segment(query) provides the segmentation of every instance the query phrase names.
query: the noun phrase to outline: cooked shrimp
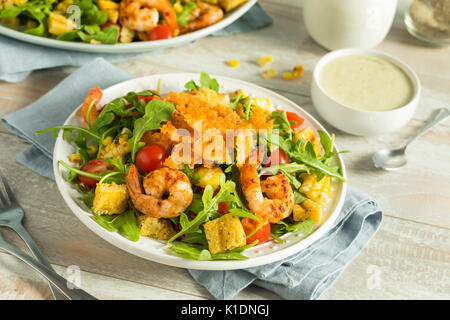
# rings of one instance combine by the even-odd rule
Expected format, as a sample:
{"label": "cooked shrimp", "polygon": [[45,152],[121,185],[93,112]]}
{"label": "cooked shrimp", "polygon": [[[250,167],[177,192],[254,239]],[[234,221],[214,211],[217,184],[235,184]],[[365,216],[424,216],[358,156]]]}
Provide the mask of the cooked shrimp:
{"label": "cooked shrimp", "polygon": [[197,7],[191,13],[190,20],[185,28],[181,29],[181,33],[186,33],[195,31],[209,26],[214,24],[218,22],[223,18],[224,14],[221,8],[215,5],[200,1],[197,1]]}
{"label": "cooked shrimp", "polygon": [[247,201],[249,209],[253,212],[265,222],[275,223],[287,217],[291,214],[294,204],[294,194],[291,185],[284,174],[280,174],[270,177],[263,181],[260,180],[257,170],[258,164],[252,164],[247,162],[240,168],[240,178],[242,190]]}
{"label": "cooked shrimp", "polygon": [[90,125],[95,122],[99,114],[97,108],[102,98],[102,90],[97,86],[90,89],[83,103],[77,113],[79,119],[82,124],[88,124]]}
{"label": "cooked shrimp", "polygon": [[162,13],[166,24],[171,29],[173,34],[179,34],[179,27],[176,19],[176,15],[173,7],[168,0],[122,0],[120,3],[120,9],[119,20],[121,24],[130,29],[141,32],[146,32],[152,30],[158,23],[159,17],[159,13]]}
{"label": "cooked shrimp", "polygon": [[[192,187],[188,178],[185,174],[177,170],[165,167],[151,172],[144,178],[143,183],[144,189],[141,185],[138,171],[136,166],[132,165],[126,177],[126,181],[128,190],[133,203],[137,210],[146,215],[156,218],[170,218],[179,216],[185,211],[192,201],[193,195]],[[166,194],[168,194],[168,198],[162,199]]]}

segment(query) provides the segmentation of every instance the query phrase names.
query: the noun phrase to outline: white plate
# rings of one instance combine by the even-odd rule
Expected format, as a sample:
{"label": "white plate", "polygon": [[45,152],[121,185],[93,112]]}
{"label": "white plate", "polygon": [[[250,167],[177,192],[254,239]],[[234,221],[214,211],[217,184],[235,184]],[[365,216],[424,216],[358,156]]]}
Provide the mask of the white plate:
{"label": "white plate", "polygon": [[248,0],[247,2],[231,12],[226,14],[223,20],[215,24],[197,31],[169,39],[154,41],[143,41],[124,44],[116,44],[112,45],[104,44],[94,44],[64,41],[27,34],[4,26],[0,25],[0,34],[8,37],[38,45],[46,46],[60,49],[64,49],[78,51],[102,53],[127,53],[151,51],[168,47],[174,47],[194,41],[226,27],[232,23],[248,11],[258,0]]}
{"label": "white plate", "polygon": [[[346,194],[346,183],[334,181],[332,185],[333,194],[324,213],[329,216],[325,222],[308,236],[301,234],[292,233],[281,236],[286,240],[284,244],[279,244],[269,241],[259,246],[248,249],[244,252],[250,259],[238,261],[196,261],[183,258],[171,254],[164,243],[150,238],[142,237],[138,242],[134,242],[117,233],[108,231],[99,225],[92,219],[92,215],[78,199],[80,195],[74,185],[64,180],[62,172],[67,170],[57,164],[60,159],[69,164],[68,157],[75,151],[75,147],[64,140],[60,131],[55,145],[53,163],[55,176],[58,188],[68,206],[81,221],[90,229],[102,238],[114,245],[128,252],[146,259],[161,263],[178,267],[209,270],[226,270],[246,268],[270,263],[285,258],[302,250],[321,237],[332,225],[341,210]],[[131,91],[140,91],[156,88],[159,80],[161,79],[161,93],[165,94],[170,91],[180,92],[184,90],[184,84],[193,79],[198,82],[199,74],[183,73],[174,73],[148,76],[130,80],[115,85],[103,91],[102,105]],[[305,121],[302,127],[308,126],[326,131],[313,117],[293,102],[271,91],[250,83],[225,77],[213,76],[220,83],[220,92],[226,93],[241,89],[247,93],[255,96],[268,98],[280,109],[295,112],[304,117]],[[76,124],[75,110],[64,124]],[[342,168],[344,177],[346,176],[343,160],[339,155],[337,161]]]}

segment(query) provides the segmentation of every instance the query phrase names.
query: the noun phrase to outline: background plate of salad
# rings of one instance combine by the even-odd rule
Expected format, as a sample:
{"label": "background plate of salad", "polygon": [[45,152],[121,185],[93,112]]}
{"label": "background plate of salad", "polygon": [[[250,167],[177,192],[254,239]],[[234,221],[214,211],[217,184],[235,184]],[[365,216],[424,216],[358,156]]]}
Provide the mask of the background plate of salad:
{"label": "background plate of salad", "polygon": [[[56,136],[53,163],[55,179],[59,190],[64,200],[76,216],[91,230],[102,238],[118,248],[145,259],[177,267],[207,270],[226,270],[246,268],[267,264],[287,257],[300,251],[316,241],[326,232],[330,229],[340,212],[346,195],[347,184],[344,164],[333,138],[326,140],[325,145],[322,141],[323,136],[334,137],[328,134],[321,124],[295,103],[272,91],[244,81],[218,76],[213,78],[205,74],[175,73],[148,76],[134,79],[115,85],[104,90],[100,105],[115,104],[118,98],[126,96],[131,98],[141,92],[148,92],[154,89],[163,96],[170,92],[184,92],[195,86],[211,85],[216,92],[233,94],[240,89],[252,96],[269,99],[277,110],[283,110],[295,113],[304,119],[301,127],[310,127],[320,135],[322,146],[326,147],[330,156],[329,160],[339,169],[339,175],[343,179],[332,179],[329,198],[328,202],[323,207],[323,218],[319,224],[306,230],[302,227],[298,228],[294,225],[280,224],[279,227],[284,230],[279,237],[273,237],[258,246],[246,246],[243,258],[240,251],[236,254],[243,259],[211,259],[211,255],[197,257],[198,259],[175,254],[169,247],[176,245],[177,240],[168,246],[166,241],[161,241],[139,235],[135,236],[132,229],[127,229],[128,225],[123,226],[122,234],[110,229],[99,221],[83,200],[85,194],[67,179],[70,172],[66,167],[60,166],[61,162],[70,163],[70,157],[78,150],[76,146],[77,141],[70,141],[62,129]],[[66,126],[78,126],[77,117],[77,110],[64,122]]]}
{"label": "background plate of salad", "polygon": [[[147,39],[125,43],[120,43],[118,36],[128,37],[128,34],[122,34],[122,29],[110,22],[105,13],[98,8],[98,0],[27,0],[6,0],[5,4],[0,2],[0,35],[2,35],[33,44],[68,50],[103,53],[125,53],[142,52],[169,47],[176,47],[196,40],[226,27],[244,15],[258,0],[249,0],[224,14],[223,19],[216,23],[198,30],[164,39],[160,37],[161,31],[156,35],[157,39],[153,40],[154,36],[148,35]],[[49,20],[56,6],[66,4],[77,4],[81,7],[80,18],[81,23],[78,29],[56,36],[49,33]],[[192,1],[180,2],[182,0],[168,0],[176,3],[181,2],[186,12],[180,11],[176,16],[181,29],[183,25],[183,17],[189,16],[188,10]],[[58,17],[55,21],[52,27],[57,28],[67,24],[58,20],[66,17]],[[77,10],[70,11],[63,16],[78,15]],[[133,39],[138,40],[140,37],[136,34]],[[3,6],[11,2],[15,5]]]}

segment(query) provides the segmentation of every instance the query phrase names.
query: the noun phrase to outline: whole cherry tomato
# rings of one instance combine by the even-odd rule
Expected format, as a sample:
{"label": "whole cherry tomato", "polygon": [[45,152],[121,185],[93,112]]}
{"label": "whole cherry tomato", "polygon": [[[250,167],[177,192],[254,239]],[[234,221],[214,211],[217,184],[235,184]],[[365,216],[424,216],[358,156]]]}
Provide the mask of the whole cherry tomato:
{"label": "whole cherry tomato", "polygon": [[292,130],[294,130],[298,128],[303,124],[304,120],[304,119],[297,114],[293,112],[288,112],[281,110],[277,110],[277,112],[285,112],[287,117],[287,119],[289,122],[294,121],[297,123],[293,124],[290,126]]}
{"label": "whole cherry tomato", "polygon": [[[93,159],[87,162],[81,169],[81,171],[84,171],[90,173],[100,173],[108,170],[111,165],[108,162],[101,158],[96,158],[98,159]],[[94,187],[97,185],[98,181],[96,179],[78,174],[78,178],[85,186]]]}
{"label": "whole cherry tomato", "polygon": [[[258,231],[248,238],[246,239],[246,243],[248,244],[252,243],[256,240],[258,240],[257,246],[258,245],[264,243],[268,238],[270,234],[271,230],[270,223],[266,222],[263,226],[260,227]],[[258,227],[259,223],[257,220],[247,218],[243,218],[241,222],[243,226],[245,233],[247,236],[250,234]]]}
{"label": "whole cherry tomato", "polygon": [[218,207],[218,213],[222,214],[223,215],[229,212],[229,210],[228,203],[224,201],[225,202],[219,202]]}
{"label": "whole cherry tomato", "polygon": [[167,26],[166,25],[158,24],[157,26],[150,31],[148,32],[147,39],[149,41],[159,40],[164,39],[168,39],[173,37],[171,29]]}
{"label": "whole cherry tomato", "polygon": [[136,159],[136,166],[141,170],[147,173],[158,169],[162,167],[165,160],[167,156],[166,151],[160,146],[156,144],[145,145],[137,154]]}

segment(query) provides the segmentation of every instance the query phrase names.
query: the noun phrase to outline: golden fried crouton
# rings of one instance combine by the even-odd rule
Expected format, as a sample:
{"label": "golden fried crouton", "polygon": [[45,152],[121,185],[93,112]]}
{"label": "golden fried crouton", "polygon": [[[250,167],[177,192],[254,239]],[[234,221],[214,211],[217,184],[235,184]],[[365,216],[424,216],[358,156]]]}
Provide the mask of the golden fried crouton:
{"label": "golden fried crouton", "polygon": [[208,243],[209,251],[213,254],[230,250],[246,245],[246,236],[242,225],[239,219],[236,215],[230,213],[224,215],[221,217],[210,221],[204,224],[204,230]]}
{"label": "golden fried crouton", "polygon": [[66,17],[61,14],[57,13],[51,13],[48,19],[48,32],[51,34],[58,36],[70,31],[76,29],[76,25],[74,21],[72,20],[67,19]]}
{"label": "golden fried crouton", "polygon": [[95,214],[102,215],[107,215],[118,214],[122,213],[126,210],[128,202],[128,194],[126,185],[118,185],[112,181],[112,184],[104,183],[98,183],[95,192],[95,196],[92,209]]}
{"label": "golden fried crouton", "polygon": [[321,153],[322,149],[319,138],[311,127],[308,127],[296,133],[293,138],[293,141],[296,142],[300,139],[303,138],[305,142],[305,147],[304,145],[303,150],[304,152],[307,142],[311,142],[314,148],[316,154],[318,157]]}
{"label": "golden fried crouton", "polygon": [[244,3],[248,1],[246,0],[219,0],[220,4],[225,10],[227,12],[232,10]]}
{"label": "golden fried crouton", "polygon": [[142,215],[138,217],[138,223],[140,230],[140,235],[150,237],[156,239],[163,240],[167,240],[171,238],[176,233],[170,221],[166,219],[159,218],[155,218],[148,216]]}
{"label": "golden fried crouton", "polygon": [[322,217],[322,207],[320,204],[309,199],[305,199],[299,206],[299,204],[295,204],[293,211],[293,220],[296,221],[304,221],[308,219],[309,218],[313,219],[316,223],[321,223]]}
{"label": "golden fried crouton", "polygon": [[331,176],[325,176],[319,181],[317,181],[317,177],[316,173],[311,173],[309,174],[303,174],[300,176],[302,179],[302,184],[299,190],[303,194],[310,199],[316,202],[323,202],[327,200],[329,195],[331,182]]}

